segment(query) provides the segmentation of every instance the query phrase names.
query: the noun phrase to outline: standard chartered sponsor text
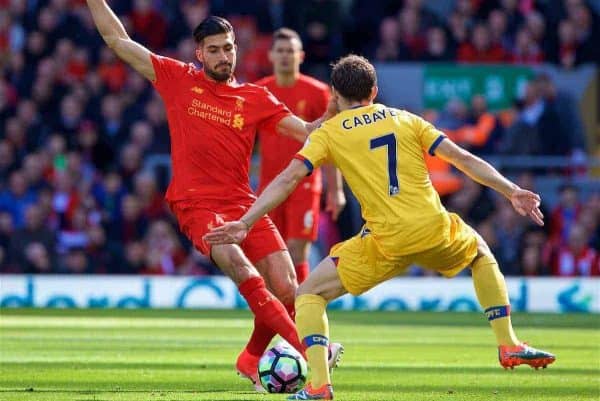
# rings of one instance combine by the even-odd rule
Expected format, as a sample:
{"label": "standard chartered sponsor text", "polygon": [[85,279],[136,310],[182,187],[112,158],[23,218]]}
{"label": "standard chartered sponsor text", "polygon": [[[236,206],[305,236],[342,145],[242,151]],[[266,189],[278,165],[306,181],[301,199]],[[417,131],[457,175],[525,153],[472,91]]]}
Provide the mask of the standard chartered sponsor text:
{"label": "standard chartered sponsor text", "polygon": [[206,120],[218,122],[227,126],[231,126],[231,120],[232,112],[210,104],[202,102],[197,99],[193,99],[191,104],[187,110],[189,115],[196,116]]}

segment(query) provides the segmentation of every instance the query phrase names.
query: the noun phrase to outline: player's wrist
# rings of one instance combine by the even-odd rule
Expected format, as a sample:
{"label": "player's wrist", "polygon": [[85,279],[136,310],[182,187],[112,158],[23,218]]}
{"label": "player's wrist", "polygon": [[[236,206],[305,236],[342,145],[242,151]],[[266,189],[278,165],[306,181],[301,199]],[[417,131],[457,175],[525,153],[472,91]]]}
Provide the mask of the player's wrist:
{"label": "player's wrist", "polygon": [[251,227],[251,224],[242,218],[240,218],[240,222],[245,225],[247,231],[250,231]]}

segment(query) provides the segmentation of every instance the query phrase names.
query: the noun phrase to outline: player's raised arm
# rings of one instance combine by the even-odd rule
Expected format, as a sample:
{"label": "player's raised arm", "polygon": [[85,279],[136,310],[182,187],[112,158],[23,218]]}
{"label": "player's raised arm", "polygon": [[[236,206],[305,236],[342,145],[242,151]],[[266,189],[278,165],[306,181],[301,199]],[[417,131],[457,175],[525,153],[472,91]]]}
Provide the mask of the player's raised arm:
{"label": "player's raised arm", "polygon": [[120,58],[149,80],[154,81],[156,77],[150,56],[150,51],[130,38],[120,21],[104,0],[87,0],[94,22],[98,30],[105,42],[117,55]]}
{"label": "player's raised arm", "polygon": [[543,216],[539,208],[540,202],[540,196],[530,191],[522,189],[498,172],[495,168],[485,161],[457,145],[446,137],[435,149],[435,155],[450,163],[480,184],[490,187],[503,195],[510,200],[516,211],[523,216],[527,215],[535,222],[539,225],[544,225]]}

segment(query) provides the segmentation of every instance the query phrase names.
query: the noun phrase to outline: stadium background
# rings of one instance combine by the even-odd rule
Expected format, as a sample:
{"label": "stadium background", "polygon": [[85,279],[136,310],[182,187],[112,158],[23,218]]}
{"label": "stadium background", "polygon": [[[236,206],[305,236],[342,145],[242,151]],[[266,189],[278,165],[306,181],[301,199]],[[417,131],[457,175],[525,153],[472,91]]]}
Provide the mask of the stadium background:
{"label": "stadium background", "polygon": [[[235,26],[238,46],[237,78],[242,81],[254,81],[272,71],[266,56],[272,30],[285,25],[301,32],[306,53],[303,71],[327,81],[329,62],[348,52],[364,54],[378,64],[381,92],[379,101],[420,113],[466,147],[487,158],[522,185],[541,192],[547,224],[544,229],[536,229],[514,213],[507,202],[435,160],[431,160],[432,178],[448,209],[456,211],[481,232],[495,252],[505,275],[559,275],[570,276],[599,274],[600,226],[600,185],[598,181],[599,129],[598,70],[600,30],[598,1],[567,0],[541,1],[494,0],[418,1],[211,1],[128,0],[111,2],[132,37],[158,53],[194,62],[194,44],[189,31],[209,13],[227,16]],[[103,43],[94,26],[84,1],[70,0],[0,1],[0,58],[3,67],[0,88],[0,266],[3,273],[211,275],[219,272],[182,237],[161,198],[169,178],[169,138],[163,103],[145,80],[121,63]],[[349,203],[337,226],[322,214],[320,238],[312,257],[314,264],[330,245],[357,232],[362,222],[356,202],[349,193]],[[253,181],[260,161],[255,159]]]}

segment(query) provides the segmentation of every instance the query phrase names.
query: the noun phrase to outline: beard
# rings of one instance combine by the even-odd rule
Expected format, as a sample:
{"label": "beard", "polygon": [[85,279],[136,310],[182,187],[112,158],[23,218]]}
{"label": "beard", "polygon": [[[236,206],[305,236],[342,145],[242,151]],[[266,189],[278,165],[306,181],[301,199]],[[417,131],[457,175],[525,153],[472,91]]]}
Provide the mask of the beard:
{"label": "beard", "polygon": [[[211,69],[206,66],[204,66],[205,73],[212,79],[218,82],[227,82],[232,78],[233,74],[233,65],[230,63],[223,63],[216,66],[215,69]],[[226,66],[229,68],[220,71],[216,69],[222,66]]]}

